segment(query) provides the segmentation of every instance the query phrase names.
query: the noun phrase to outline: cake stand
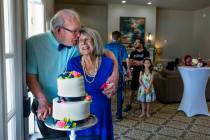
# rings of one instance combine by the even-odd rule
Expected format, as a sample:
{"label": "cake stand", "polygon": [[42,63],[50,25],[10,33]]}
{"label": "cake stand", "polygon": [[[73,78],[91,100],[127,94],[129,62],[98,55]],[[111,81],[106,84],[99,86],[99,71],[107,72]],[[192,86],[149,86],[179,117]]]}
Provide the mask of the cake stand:
{"label": "cake stand", "polygon": [[98,121],[95,115],[90,115],[90,117],[85,120],[86,121],[73,128],[67,128],[69,129],[64,128],[60,128],[56,127],[55,122],[52,116],[48,116],[45,120],[44,122],[46,126],[52,129],[62,131],[69,131],[72,133],[69,135],[69,139],[72,140],[76,140],[76,133],[74,133],[78,130],[83,130],[88,128],[94,126],[97,122]]}

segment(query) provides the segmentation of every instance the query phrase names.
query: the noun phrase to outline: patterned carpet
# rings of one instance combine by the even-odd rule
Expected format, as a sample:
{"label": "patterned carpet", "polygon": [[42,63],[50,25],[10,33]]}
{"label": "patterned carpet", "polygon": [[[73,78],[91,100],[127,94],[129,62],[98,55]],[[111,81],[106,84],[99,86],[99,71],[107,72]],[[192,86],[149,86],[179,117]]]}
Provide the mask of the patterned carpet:
{"label": "patterned carpet", "polygon": [[[115,122],[116,104],[116,100],[114,97],[112,104],[113,121],[114,127],[114,134],[115,140],[180,140],[185,139],[196,140],[200,139],[201,140],[210,140],[210,117],[206,116],[195,116],[190,118],[186,117],[186,116],[183,112],[177,111],[179,104],[163,104],[157,101],[151,105],[151,113],[153,115],[149,118],[145,118],[141,119],[137,117],[140,113],[140,106],[138,101],[134,102],[132,110],[128,113],[123,113],[123,120],[119,122]],[[210,101],[207,106],[210,108]]]}

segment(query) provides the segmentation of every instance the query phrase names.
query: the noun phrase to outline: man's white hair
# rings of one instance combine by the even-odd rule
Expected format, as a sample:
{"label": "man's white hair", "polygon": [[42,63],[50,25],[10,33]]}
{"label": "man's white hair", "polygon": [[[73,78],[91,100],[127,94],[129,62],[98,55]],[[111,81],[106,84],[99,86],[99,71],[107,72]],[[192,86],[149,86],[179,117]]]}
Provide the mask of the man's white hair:
{"label": "man's white hair", "polygon": [[59,27],[63,27],[65,23],[66,20],[67,22],[67,20],[71,22],[72,21],[76,19],[77,20],[80,22],[80,18],[79,15],[75,10],[71,9],[64,9],[59,11],[52,17],[52,19],[50,21],[50,28],[52,31],[56,31],[54,30]]}

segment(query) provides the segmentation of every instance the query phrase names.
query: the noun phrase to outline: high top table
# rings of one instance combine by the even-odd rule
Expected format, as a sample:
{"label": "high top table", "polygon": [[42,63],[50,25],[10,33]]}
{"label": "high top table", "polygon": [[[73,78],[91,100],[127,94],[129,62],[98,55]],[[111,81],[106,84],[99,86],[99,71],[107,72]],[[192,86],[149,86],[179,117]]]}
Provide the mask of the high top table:
{"label": "high top table", "polygon": [[190,117],[201,114],[204,115],[210,116],[208,109],[208,107],[206,101],[205,93],[206,85],[210,75],[210,67],[198,67],[180,66],[182,67],[178,67],[182,77],[184,85],[184,91],[180,105],[178,109],[184,111],[187,116]]}

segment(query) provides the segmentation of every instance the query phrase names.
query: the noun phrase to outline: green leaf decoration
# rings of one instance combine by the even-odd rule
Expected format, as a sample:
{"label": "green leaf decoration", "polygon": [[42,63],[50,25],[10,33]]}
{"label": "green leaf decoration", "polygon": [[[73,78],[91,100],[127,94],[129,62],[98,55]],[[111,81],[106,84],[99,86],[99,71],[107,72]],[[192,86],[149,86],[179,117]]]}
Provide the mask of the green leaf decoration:
{"label": "green leaf decoration", "polygon": [[64,121],[65,122],[66,122],[67,124],[68,120],[65,116]]}
{"label": "green leaf decoration", "polygon": [[75,122],[73,122],[72,125],[73,128],[77,126],[77,123]]}
{"label": "green leaf decoration", "polygon": [[64,126],[65,129],[71,128],[68,126]]}

